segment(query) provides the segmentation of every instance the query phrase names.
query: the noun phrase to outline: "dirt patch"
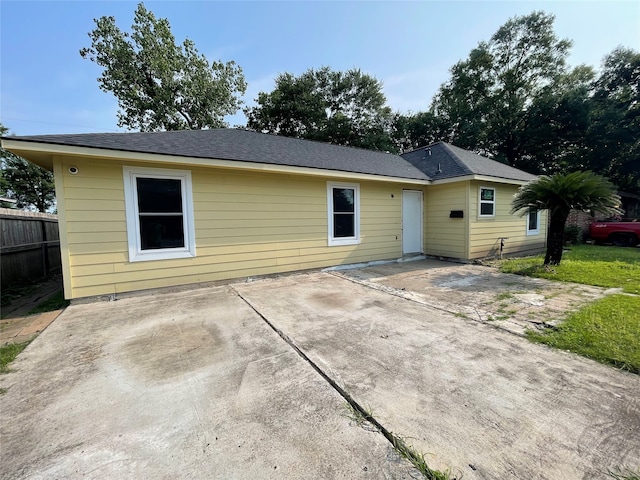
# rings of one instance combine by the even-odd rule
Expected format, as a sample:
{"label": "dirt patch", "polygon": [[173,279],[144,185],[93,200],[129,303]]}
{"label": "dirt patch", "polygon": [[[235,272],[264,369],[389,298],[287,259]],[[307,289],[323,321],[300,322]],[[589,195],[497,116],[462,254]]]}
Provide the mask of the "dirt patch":
{"label": "dirt patch", "polygon": [[433,260],[426,260],[401,264],[380,265],[359,269],[330,272],[336,275],[384,291],[467,318],[484,323],[489,323],[513,333],[523,334],[526,329],[553,326],[564,320],[569,313],[614,291],[610,289],[577,284],[556,282],[502,273],[493,267],[451,263]]}

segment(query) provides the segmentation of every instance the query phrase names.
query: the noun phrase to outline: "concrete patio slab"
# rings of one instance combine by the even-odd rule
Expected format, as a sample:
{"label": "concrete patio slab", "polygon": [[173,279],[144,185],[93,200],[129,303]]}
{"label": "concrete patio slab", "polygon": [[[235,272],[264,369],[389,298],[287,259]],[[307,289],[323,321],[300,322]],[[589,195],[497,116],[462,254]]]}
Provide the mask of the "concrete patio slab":
{"label": "concrete patio slab", "polygon": [[113,302],[71,306],[12,363],[13,372],[0,377],[0,387],[7,390],[0,398],[0,424],[2,479],[67,478],[191,478],[195,479],[298,478],[409,478],[416,473],[405,460],[400,460],[381,434],[358,427],[348,416],[345,401],[251,309],[226,286],[178,293],[132,298]]}
{"label": "concrete patio slab", "polygon": [[[640,378],[574,355],[531,343],[521,337],[460,316],[326,273],[316,273],[279,279],[269,279],[233,286],[248,302],[362,405],[371,409],[375,418],[389,430],[403,437],[425,454],[430,466],[463,474],[465,479],[606,479],[608,470],[640,467]],[[450,301],[465,301],[462,295]]]}
{"label": "concrete patio slab", "polygon": [[513,333],[522,334],[529,328],[545,328],[544,325],[556,325],[564,319],[569,312],[612,293],[619,293],[620,289],[609,289],[565,282],[557,282],[511,274],[500,273],[496,268],[481,265],[461,264],[429,259],[421,261],[377,265],[365,268],[338,270],[332,273],[380,290],[484,323],[488,323]]}

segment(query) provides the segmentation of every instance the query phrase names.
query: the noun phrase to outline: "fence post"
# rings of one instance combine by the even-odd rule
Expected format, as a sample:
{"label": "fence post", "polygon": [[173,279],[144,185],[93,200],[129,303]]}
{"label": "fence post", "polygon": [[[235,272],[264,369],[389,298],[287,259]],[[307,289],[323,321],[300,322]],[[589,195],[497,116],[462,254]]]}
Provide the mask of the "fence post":
{"label": "fence post", "polygon": [[40,223],[42,235],[42,258],[44,273],[44,277],[47,277],[49,273],[49,258],[47,238],[46,225],[45,220],[40,220],[39,224]]}

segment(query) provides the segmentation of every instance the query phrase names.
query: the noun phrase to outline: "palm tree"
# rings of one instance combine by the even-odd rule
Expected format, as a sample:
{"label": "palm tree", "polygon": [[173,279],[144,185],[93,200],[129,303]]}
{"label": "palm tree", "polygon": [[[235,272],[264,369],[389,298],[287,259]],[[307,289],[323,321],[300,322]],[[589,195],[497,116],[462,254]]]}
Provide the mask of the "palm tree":
{"label": "palm tree", "polygon": [[561,262],[563,250],[565,224],[571,210],[594,211],[611,214],[619,214],[620,197],[616,193],[615,187],[606,179],[589,171],[547,176],[542,176],[521,187],[512,202],[512,213],[519,212],[523,215],[530,210],[548,210],[550,217],[546,254],[544,265],[557,265]]}

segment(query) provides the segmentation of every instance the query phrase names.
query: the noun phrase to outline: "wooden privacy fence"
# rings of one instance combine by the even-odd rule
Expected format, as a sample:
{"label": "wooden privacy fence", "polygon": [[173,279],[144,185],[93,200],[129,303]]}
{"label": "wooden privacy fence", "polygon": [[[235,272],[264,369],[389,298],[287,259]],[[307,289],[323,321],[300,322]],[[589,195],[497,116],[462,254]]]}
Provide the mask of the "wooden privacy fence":
{"label": "wooden privacy fence", "polygon": [[56,215],[41,213],[20,211],[0,208],[0,229],[1,233],[0,246],[0,269],[1,287],[5,288],[13,283],[17,283],[45,277],[61,269],[61,260],[58,221]]}

